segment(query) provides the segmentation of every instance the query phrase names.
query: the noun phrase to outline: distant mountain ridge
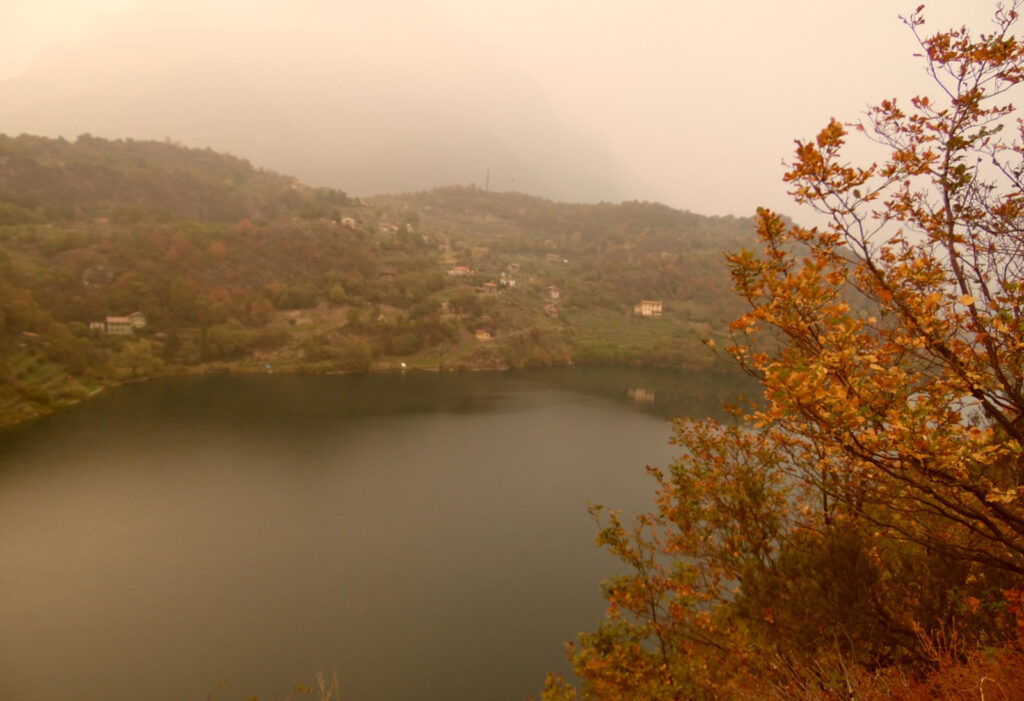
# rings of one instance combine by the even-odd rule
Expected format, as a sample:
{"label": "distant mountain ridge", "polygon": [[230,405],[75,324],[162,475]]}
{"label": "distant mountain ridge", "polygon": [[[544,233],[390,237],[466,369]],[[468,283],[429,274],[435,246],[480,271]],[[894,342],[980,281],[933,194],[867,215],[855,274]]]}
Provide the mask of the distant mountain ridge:
{"label": "distant mountain ridge", "polygon": [[614,162],[556,119],[537,87],[495,62],[484,48],[453,26],[409,3],[395,0],[363,9],[349,3],[307,2],[285,15],[270,2],[255,0],[241,17],[219,3],[182,2],[174,7],[147,2],[125,16],[108,18],[78,43],[44,57],[23,76],[0,84],[0,132],[44,134],[72,139],[82,132],[110,138],[162,139],[244,155],[262,166],[294,174],[307,183],[338,188],[359,195],[418,190],[444,185],[489,184],[493,190],[519,190],[566,201],[618,200]]}

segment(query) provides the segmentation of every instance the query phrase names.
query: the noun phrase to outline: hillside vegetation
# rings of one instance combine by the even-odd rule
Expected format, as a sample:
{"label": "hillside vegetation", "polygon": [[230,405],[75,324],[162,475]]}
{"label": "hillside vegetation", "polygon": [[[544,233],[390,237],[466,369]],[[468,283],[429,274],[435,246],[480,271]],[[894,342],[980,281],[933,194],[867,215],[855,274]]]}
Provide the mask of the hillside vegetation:
{"label": "hillside vegetation", "polygon": [[[701,342],[720,334],[741,309],[731,290],[722,252],[749,244],[753,221],[729,217],[709,218],[648,203],[581,205],[560,204],[519,194],[458,187],[357,201],[336,190],[307,188],[295,179],[257,169],[240,158],[163,143],[81,137],[74,140],[0,136],[0,420],[9,423],[82,398],[105,385],[162,374],[207,371],[356,371],[387,368],[484,369],[574,363],[638,363],[712,369],[718,362]],[[147,323],[129,335],[111,335],[99,321],[141,311]],[[661,318],[635,317],[634,306],[644,299],[663,302]]]}

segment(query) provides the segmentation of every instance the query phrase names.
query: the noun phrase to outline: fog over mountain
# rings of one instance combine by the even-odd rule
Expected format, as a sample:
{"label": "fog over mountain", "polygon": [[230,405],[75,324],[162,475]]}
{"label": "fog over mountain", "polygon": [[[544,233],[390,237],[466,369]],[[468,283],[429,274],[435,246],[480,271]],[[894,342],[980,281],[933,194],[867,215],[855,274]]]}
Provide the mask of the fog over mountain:
{"label": "fog over mountain", "polygon": [[172,5],[150,1],[127,13],[104,16],[80,41],[47,50],[22,76],[0,83],[0,132],[74,137],[83,132],[110,138],[162,139],[228,151],[259,165],[295,175],[309,184],[334,186],[354,194],[415,190],[446,184],[485,184],[489,169],[491,190],[518,190],[569,201],[615,200],[619,195],[612,158],[557,119],[540,90],[528,78],[496,59],[484,44],[422,6],[401,0],[387,0],[372,4],[305,0],[284,6],[269,0],[254,0],[240,14],[235,3],[186,1]]}

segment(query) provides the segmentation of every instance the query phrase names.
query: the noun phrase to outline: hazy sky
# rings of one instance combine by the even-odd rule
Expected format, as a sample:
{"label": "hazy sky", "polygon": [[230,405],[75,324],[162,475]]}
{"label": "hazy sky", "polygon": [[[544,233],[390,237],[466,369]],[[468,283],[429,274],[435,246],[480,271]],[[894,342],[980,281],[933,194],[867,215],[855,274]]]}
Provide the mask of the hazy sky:
{"label": "hazy sky", "polygon": [[[750,215],[759,204],[798,215],[785,194],[782,161],[792,154],[794,139],[810,137],[833,116],[846,120],[856,119],[868,104],[890,96],[907,97],[927,87],[921,64],[911,57],[917,45],[896,16],[912,11],[918,0],[734,0],[730,2],[664,0],[418,0],[426,9],[446,18],[485,45],[499,63],[528,75],[543,92],[557,117],[611,154],[622,170],[624,197],[660,201],[700,213]],[[0,81],[21,74],[39,52],[55,42],[74,40],[86,32],[97,14],[129,11],[136,0],[0,0]],[[931,31],[962,24],[987,31],[994,4],[985,0],[936,0],[925,5]],[[292,4],[323,3],[327,0],[292,0]],[[245,12],[246,2],[238,0],[239,11]]]}

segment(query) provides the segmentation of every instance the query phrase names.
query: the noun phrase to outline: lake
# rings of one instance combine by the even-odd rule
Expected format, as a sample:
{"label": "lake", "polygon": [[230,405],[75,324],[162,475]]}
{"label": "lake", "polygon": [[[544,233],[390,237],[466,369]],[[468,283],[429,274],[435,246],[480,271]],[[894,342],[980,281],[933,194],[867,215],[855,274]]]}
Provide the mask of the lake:
{"label": "lake", "polygon": [[736,390],[736,379],[658,371],[565,368],[530,372],[319,376],[235,376],[172,378],[118,388],[69,410],[0,432],[0,697],[7,701],[143,699],[177,701],[207,698],[283,700],[299,681],[311,685],[318,670],[338,673],[343,699],[523,700],[540,692],[546,671],[568,673],[562,644],[596,625],[604,611],[599,581],[617,569],[615,560],[592,545],[596,527],[586,511],[589,501],[637,511],[652,503],[653,487],[644,465],[667,466],[679,449],[669,446],[671,415],[709,416]]}

